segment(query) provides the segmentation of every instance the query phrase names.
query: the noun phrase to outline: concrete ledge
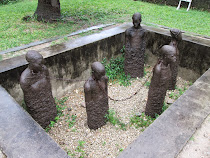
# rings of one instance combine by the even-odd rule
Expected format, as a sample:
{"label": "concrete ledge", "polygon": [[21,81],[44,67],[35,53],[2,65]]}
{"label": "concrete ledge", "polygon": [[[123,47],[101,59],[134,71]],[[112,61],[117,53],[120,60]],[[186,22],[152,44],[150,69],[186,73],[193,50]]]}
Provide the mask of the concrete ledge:
{"label": "concrete ledge", "polygon": [[40,126],[33,120],[29,114],[24,111],[4,89],[0,85],[0,97],[1,95],[0,104],[0,146],[8,158],[69,158],[66,152],[58,146],[58,145]]}
{"label": "concrete ledge", "polygon": [[[55,45],[38,51],[45,57],[46,65],[52,75],[58,78],[73,79],[81,79],[83,80],[88,78],[91,72],[89,71],[91,63],[95,61],[102,61],[103,58],[107,58],[109,60],[110,58],[120,54],[120,50],[124,44],[125,35],[124,33],[126,29],[133,25],[131,23],[118,26],[111,29],[102,31],[102,32],[72,40],[66,43]],[[195,76],[192,80],[195,80],[207,70],[210,66],[210,40],[208,39],[198,37],[194,37],[183,35],[183,41],[180,45],[180,66],[187,69],[183,74],[187,74],[184,76],[190,76],[189,69],[197,74]],[[19,56],[4,61],[0,61],[0,83],[18,103],[21,103],[23,99],[23,95],[19,83],[19,79],[22,72],[27,67],[27,63],[24,56]],[[155,53],[159,46],[169,43],[170,39],[169,30],[145,26],[142,26],[149,31],[148,42],[146,52],[149,54]],[[75,88],[75,84],[68,82],[60,80],[53,80],[52,83],[53,96],[60,97]]]}
{"label": "concrete ledge", "polygon": [[187,91],[158,118],[131,144],[122,152],[118,158],[131,158],[129,157],[136,158],[172,158],[176,157],[194,133],[201,125],[205,119],[210,113],[210,69],[200,77]]}

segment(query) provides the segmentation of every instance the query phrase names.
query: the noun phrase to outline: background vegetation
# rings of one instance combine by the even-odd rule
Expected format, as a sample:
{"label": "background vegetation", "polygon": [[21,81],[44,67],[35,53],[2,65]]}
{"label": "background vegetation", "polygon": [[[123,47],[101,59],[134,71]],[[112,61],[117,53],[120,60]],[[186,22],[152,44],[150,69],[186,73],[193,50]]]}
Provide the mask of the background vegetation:
{"label": "background vegetation", "polygon": [[22,0],[15,3],[9,3],[6,5],[0,5],[0,50],[5,50],[9,48],[52,37],[64,35],[74,31],[94,25],[105,23],[109,23],[114,22],[116,23],[131,22],[131,17],[133,13],[138,12],[142,14],[143,23],[149,25],[153,25],[153,23],[173,28],[177,28],[186,31],[210,36],[210,31],[209,27],[210,21],[210,13],[206,11],[191,10],[187,12],[185,7],[178,10],[174,7],[153,4],[145,2],[129,0],[64,0],[60,0],[61,6],[62,20],[59,22],[51,24],[49,23],[41,23],[31,18],[29,21],[23,21],[22,18],[27,15],[32,16],[35,11],[37,6],[38,0]]}

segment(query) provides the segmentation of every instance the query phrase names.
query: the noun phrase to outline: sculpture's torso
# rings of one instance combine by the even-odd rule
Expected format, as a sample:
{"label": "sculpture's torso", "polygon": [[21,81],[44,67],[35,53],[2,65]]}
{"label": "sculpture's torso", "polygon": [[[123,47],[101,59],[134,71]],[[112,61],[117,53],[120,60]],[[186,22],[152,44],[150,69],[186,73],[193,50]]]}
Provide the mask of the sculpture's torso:
{"label": "sculpture's torso", "polygon": [[155,113],[157,114],[161,114],[164,101],[170,78],[171,78],[171,74],[170,65],[166,66],[161,62],[154,67],[153,72],[153,78],[152,76],[150,87],[149,86],[148,98],[145,111],[146,115],[148,115],[152,117],[155,117]]}
{"label": "sculpture's torso", "polygon": [[106,120],[105,116],[108,112],[109,108],[108,103],[107,84],[107,78],[105,77],[98,81],[93,80],[92,76],[85,84],[84,89],[85,87],[85,97],[87,117],[87,123],[90,129],[96,129],[101,127],[106,124]]}
{"label": "sculpture's torso", "polygon": [[26,104],[27,109],[31,116],[44,128],[48,126],[52,120],[56,117],[57,113],[56,107],[53,96],[52,96],[50,80],[48,77],[48,71],[46,67],[45,66],[43,71],[37,74],[33,74],[28,67],[22,74],[21,77],[21,82],[20,80],[21,87],[24,93],[24,100]]}
{"label": "sculpture's torso", "polygon": [[125,34],[126,38],[125,49],[125,58],[124,65],[125,73],[127,76],[129,73],[132,78],[139,77],[143,77],[144,71],[144,54],[146,46],[145,37],[145,30],[141,28],[137,29],[133,27],[127,29]]}
{"label": "sculpture's torso", "polygon": [[171,90],[175,90],[176,82],[178,73],[179,59],[179,51],[176,44],[175,46],[172,41],[169,45],[172,47],[174,47],[176,52],[176,62],[171,62],[170,65],[172,76],[171,75],[171,80],[169,82],[169,88],[167,89]]}

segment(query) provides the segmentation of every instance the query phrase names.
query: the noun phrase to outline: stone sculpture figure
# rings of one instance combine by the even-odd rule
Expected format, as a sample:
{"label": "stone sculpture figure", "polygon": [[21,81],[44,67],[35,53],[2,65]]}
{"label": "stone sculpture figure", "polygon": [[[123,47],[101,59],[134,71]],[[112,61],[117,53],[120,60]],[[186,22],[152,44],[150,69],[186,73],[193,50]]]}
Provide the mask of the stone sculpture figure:
{"label": "stone sculpture figure", "polygon": [[170,64],[171,72],[172,70],[172,75],[171,79],[169,83],[169,88],[167,89],[171,90],[175,90],[175,88],[177,77],[178,72],[179,60],[179,55],[178,44],[182,39],[181,31],[177,29],[174,29],[170,30],[170,33],[172,38],[170,44],[169,44],[170,46],[175,48],[176,60],[175,62],[171,62]]}
{"label": "stone sculpture figure", "polygon": [[168,45],[164,45],[160,50],[161,54],[163,55],[163,59],[157,61],[159,62],[154,66],[153,71],[153,75],[151,81],[150,88],[149,86],[148,98],[146,106],[145,114],[150,116],[154,118],[155,116],[155,114],[161,114],[164,101],[169,82],[171,78],[171,73],[170,64],[168,63],[175,62],[176,60],[175,48]]}
{"label": "stone sculpture figure", "polygon": [[51,86],[48,69],[47,68],[43,63],[43,56],[37,52],[32,50],[28,51],[26,55],[26,59],[29,63],[28,68],[25,69],[21,75],[20,80],[20,85],[23,91],[24,95],[24,99],[26,106],[27,110],[29,113],[34,119],[37,122],[44,128],[46,128],[50,123],[50,121],[53,121],[57,114],[57,111],[54,99],[52,95]]}
{"label": "stone sculpture figure", "polygon": [[139,13],[135,13],[132,17],[133,22],[133,26],[125,31],[125,53],[124,70],[126,75],[128,75],[128,74],[133,78],[139,77],[143,77],[144,73],[144,55],[146,47],[146,30],[142,28],[140,24],[141,22],[141,14]]}
{"label": "stone sculpture figure", "polygon": [[105,75],[105,67],[99,62],[94,62],[91,66],[92,72],[92,76],[88,79],[84,85],[85,99],[86,108],[87,116],[87,123],[89,128],[95,130],[101,127],[106,124],[106,120],[105,115],[108,114],[109,107],[108,104],[108,92],[107,85],[108,79]]}

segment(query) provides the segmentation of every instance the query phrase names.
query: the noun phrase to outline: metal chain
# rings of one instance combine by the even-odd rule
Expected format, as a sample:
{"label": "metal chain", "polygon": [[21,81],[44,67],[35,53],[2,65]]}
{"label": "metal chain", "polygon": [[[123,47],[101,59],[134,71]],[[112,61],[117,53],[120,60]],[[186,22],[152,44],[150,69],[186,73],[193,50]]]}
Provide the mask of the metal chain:
{"label": "metal chain", "polygon": [[[152,72],[150,72],[150,73],[145,81],[136,92],[132,95],[126,98],[120,99],[115,99],[109,96],[108,97],[110,100],[115,101],[125,101],[130,99],[136,95],[138,94],[141,89],[146,83],[148,81],[152,74]],[[50,76],[49,78],[52,79],[57,80],[68,81],[73,82],[88,81],[86,80],[81,80],[67,79],[59,78]],[[99,88],[103,91],[105,95],[107,95],[103,88],[98,84]]]}

